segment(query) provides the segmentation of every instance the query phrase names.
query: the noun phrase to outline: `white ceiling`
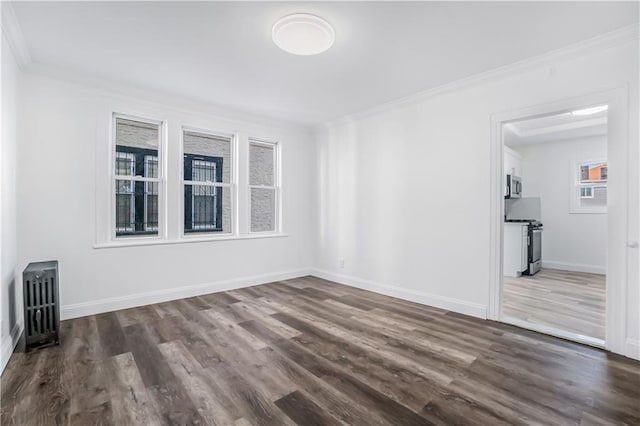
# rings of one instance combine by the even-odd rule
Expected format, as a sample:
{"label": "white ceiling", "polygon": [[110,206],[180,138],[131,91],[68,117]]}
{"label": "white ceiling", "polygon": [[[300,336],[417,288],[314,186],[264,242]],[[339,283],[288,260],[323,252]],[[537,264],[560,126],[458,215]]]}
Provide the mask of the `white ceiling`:
{"label": "white ceiling", "polygon": [[511,147],[516,147],[540,143],[554,142],[572,139],[599,136],[603,136],[607,134],[607,111],[585,116],[579,116],[573,115],[569,112],[524,120],[506,124],[504,126],[504,144]]}
{"label": "white ceiling", "polygon": [[[316,124],[552,50],[625,26],[638,22],[638,3],[582,2],[555,3],[551,2],[496,3],[428,2],[387,3],[381,2],[272,3],[168,2],[19,2],[13,6],[34,62],[150,89],[158,90],[266,116],[304,124]],[[317,56],[303,57],[288,54],[278,49],[271,40],[271,27],[278,18],[293,12],[309,12],[323,17],[336,28],[336,42],[330,50]]]}

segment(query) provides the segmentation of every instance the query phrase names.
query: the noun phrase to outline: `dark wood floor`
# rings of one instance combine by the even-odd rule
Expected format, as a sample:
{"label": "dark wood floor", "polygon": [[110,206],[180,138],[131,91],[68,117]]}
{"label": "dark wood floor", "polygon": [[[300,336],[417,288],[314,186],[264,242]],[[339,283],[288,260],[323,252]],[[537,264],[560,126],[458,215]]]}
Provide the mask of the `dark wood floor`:
{"label": "dark wood floor", "polygon": [[288,281],[76,319],[62,322],[62,346],[25,353],[15,353],[2,377],[2,425],[54,424],[58,425],[129,424],[308,425],[536,424],[640,424],[640,363],[594,349],[501,324],[484,321],[306,277]]}

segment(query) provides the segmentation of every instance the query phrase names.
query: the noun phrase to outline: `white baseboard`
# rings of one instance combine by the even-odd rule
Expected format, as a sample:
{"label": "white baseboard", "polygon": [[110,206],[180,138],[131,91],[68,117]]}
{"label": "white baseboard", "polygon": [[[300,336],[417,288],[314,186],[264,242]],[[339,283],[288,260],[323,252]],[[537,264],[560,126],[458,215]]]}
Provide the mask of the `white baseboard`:
{"label": "white baseboard", "polygon": [[370,281],[351,276],[332,273],[328,271],[317,269],[312,269],[310,274],[320,278],[346,285],[374,292],[401,299],[426,305],[480,318],[487,319],[487,306],[452,298],[411,290],[385,284]]}
{"label": "white baseboard", "polygon": [[627,339],[626,344],[626,351],[625,355],[630,358],[637,359],[635,360],[640,360],[640,341],[638,340],[631,339]]}
{"label": "white baseboard", "polygon": [[591,265],[570,263],[564,262],[542,260],[542,268],[555,269],[576,272],[581,272],[599,274],[606,274],[606,266]]}
{"label": "white baseboard", "polygon": [[23,330],[22,323],[19,322],[14,325],[9,335],[4,337],[2,341],[0,359],[0,374],[3,372],[12,355],[15,348],[18,342]]}
{"label": "white baseboard", "polygon": [[141,306],[184,298],[236,289],[309,275],[311,271],[310,269],[300,269],[246,277],[167,289],[144,293],[140,293],[119,297],[98,300],[62,306],[60,314],[62,320],[70,319],[84,316]]}

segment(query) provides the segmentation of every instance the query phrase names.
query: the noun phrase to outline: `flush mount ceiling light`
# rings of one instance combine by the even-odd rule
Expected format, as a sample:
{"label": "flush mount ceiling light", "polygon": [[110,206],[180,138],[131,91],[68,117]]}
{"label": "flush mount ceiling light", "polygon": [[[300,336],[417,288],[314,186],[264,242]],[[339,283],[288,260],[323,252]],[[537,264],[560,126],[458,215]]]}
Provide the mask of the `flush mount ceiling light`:
{"label": "flush mount ceiling light", "polygon": [[582,116],[595,114],[600,112],[605,111],[608,109],[608,105],[602,105],[604,106],[599,106],[578,110],[572,111],[571,114],[575,116]]}
{"label": "flush mount ceiling light", "polygon": [[335,32],[332,26],[326,21],[318,16],[302,13],[298,13],[285,16],[278,20],[274,25],[272,31],[272,37],[275,44],[285,51],[297,55],[315,55],[323,52],[330,48],[333,44],[335,39]]}

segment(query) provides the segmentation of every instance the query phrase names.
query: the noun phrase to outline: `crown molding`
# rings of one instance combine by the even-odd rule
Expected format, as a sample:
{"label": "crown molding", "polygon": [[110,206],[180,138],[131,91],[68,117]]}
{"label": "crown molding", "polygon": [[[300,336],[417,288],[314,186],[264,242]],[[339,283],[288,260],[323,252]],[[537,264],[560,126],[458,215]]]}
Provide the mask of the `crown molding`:
{"label": "crown molding", "polygon": [[395,109],[417,103],[437,96],[489,82],[502,79],[535,68],[547,66],[551,64],[576,58],[595,52],[603,51],[610,48],[640,39],[640,24],[636,23],[583,41],[497,68],[448,83],[388,102],[331,120],[314,127],[314,133],[323,128],[345,124],[383,113]]}
{"label": "crown molding", "polygon": [[11,3],[8,1],[1,1],[1,17],[2,33],[8,43],[20,69],[24,69],[31,61],[31,56],[20,26]]}

